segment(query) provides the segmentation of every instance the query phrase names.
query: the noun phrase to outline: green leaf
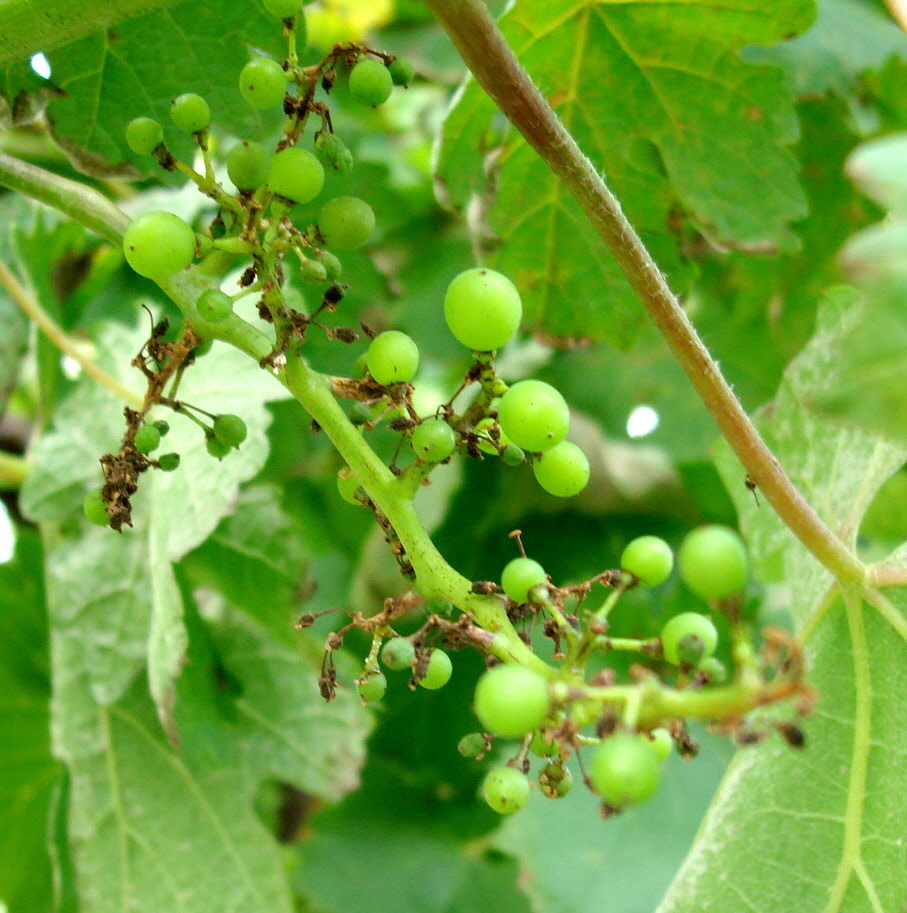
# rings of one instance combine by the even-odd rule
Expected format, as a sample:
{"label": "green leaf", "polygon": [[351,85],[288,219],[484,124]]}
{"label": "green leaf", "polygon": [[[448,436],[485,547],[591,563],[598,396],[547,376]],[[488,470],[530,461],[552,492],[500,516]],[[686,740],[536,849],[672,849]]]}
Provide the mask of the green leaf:
{"label": "green leaf", "polygon": [[27,350],[28,338],[28,322],[17,306],[5,294],[0,297],[0,324],[5,329],[0,339],[0,417],[4,413],[8,399],[17,379],[21,361]]}
{"label": "green leaf", "polygon": [[[670,223],[679,204],[699,230],[724,245],[753,249],[774,248],[789,241],[789,223],[805,214],[805,200],[797,182],[795,160],[784,147],[798,132],[790,100],[778,69],[744,64],[735,53],[744,45],[772,43],[807,26],[812,5],[796,0],[755,7],[741,0],[717,7],[705,1],[665,7],[634,4],[570,4],[545,0],[522,0],[501,19],[501,28],[527,69],[585,152],[603,173],[663,271],[683,286],[681,256]],[[547,337],[604,339],[626,344],[642,319],[636,299],[580,210],[532,150],[512,131],[501,129],[492,101],[468,79],[447,118],[438,159],[438,178],[451,203],[462,209],[474,194],[483,195],[489,230],[508,243],[489,257],[490,264],[508,273],[525,293],[526,323]]]}

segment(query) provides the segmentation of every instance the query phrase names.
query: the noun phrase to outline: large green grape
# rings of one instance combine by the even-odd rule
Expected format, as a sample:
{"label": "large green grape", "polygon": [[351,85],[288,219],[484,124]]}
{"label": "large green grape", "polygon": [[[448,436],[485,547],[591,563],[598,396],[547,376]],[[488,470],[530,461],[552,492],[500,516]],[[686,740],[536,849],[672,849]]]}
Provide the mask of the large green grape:
{"label": "large green grape", "polygon": [[433,463],[440,462],[450,457],[456,447],[457,439],[456,434],[451,426],[441,418],[430,418],[425,420],[414,429],[412,435],[412,444],[413,450],[417,457],[426,462]]}
{"label": "large green grape", "polygon": [[126,143],[134,153],[142,155],[150,155],[163,141],[163,132],[160,124],[154,119],[147,117],[138,117],[131,121],[126,128]]}
{"label": "large green grape", "polygon": [[651,741],[645,736],[622,732],[617,732],[608,737],[597,749],[592,761],[590,779],[595,789],[608,804],[617,808],[644,801],[652,796],[657,789],[660,781],[659,761]]}
{"label": "large green grape", "polygon": [[252,106],[260,109],[277,106],[282,102],[286,92],[286,74],[280,64],[269,58],[259,56],[254,58],[245,65],[241,71],[239,79],[239,88],[244,99]]}
{"label": "large green grape", "polygon": [[484,351],[496,350],[509,341],[519,327],[522,317],[522,306],[519,292],[511,281],[501,273],[482,267],[465,270],[453,279],[446,292],[444,302],[444,315],[451,332],[460,343],[473,350]]}
{"label": "large green grape", "polygon": [[541,675],[525,667],[513,664],[501,664],[488,670],[480,677],[475,690],[474,705],[475,713],[485,729],[505,738],[520,738],[543,724],[548,717],[550,706],[547,683]]}
{"label": "large green grape", "polygon": [[547,450],[559,443],[565,438],[569,427],[569,409],[562,395],[553,386],[538,380],[530,379],[518,382],[508,389],[501,398],[498,408],[498,421],[502,430],[509,440],[524,450],[535,452]]}
{"label": "large green grape", "polygon": [[312,153],[296,147],[289,147],[277,152],[271,160],[268,179],[268,184],[275,194],[286,198],[296,203],[310,202],[320,193],[324,182],[324,171],[322,165]]}
{"label": "large green grape", "polygon": [[544,585],[547,581],[547,576],[544,568],[536,561],[524,556],[512,559],[504,568],[501,577],[501,584],[506,596],[518,603],[526,603],[529,599],[529,591],[537,586]]}
{"label": "large green grape", "polygon": [[505,766],[491,768],[482,784],[482,796],[492,809],[502,815],[512,814],[523,808],[529,800],[530,792],[530,784],[526,775],[513,767]]}
{"label": "large green grape", "polygon": [[748,571],[748,560],[745,546],[739,535],[732,529],[719,525],[707,525],[698,528],[689,533],[682,542],[678,554],[680,576],[691,590],[704,599],[722,599],[734,595],[743,589]]}
{"label": "large green grape", "polygon": [[572,497],[584,489],[590,477],[590,468],[588,460],[582,450],[575,444],[569,441],[562,441],[545,451],[533,463],[533,471],[539,485],[550,494],[559,497]]}
{"label": "large green grape", "polygon": [[644,585],[652,587],[657,586],[667,579],[673,568],[673,553],[669,545],[661,538],[650,535],[634,538],[624,549],[621,559],[621,568],[633,575]]}
{"label": "large green grape", "polygon": [[153,211],[139,216],[131,223],[124,234],[123,247],[127,262],[140,275],[153,279],[162,279],[181,271],[191,263],[195,256],[196,238],[192,228],[178,216],[164,211]]}
{"label": "large green grape", "polygon": [[172,101],[170,111],[171,119],[178,130],[187,133],[197,133],[207,129],[210,123],[210,108],[205,99],[194,93],[184,93]]}
{"label": "large green grape", "polygon": [[351,95],[362,104],[374,107],[383,103],[390,97],[393,87],[393,78],[387,67],[380,61],[374,58],[366,57],[357,62],[350,72],[348,82]]}
{"label": "large green grape", "polygon": [[431,652],[424,676],[418,681],[420,686],[428,690],[437,690],[447,684],[452,674],[452,662],[448,654],[443,650],[436,648]]}
{"label": "large green grape", "polygon": [[378,335],[371,342],[366,354],[366,361],[369,372],[376,382],[383,385],[411,381],[415,375],[419,364],[419,353],[417,345],[407,334],[394,330],[389,330]]}
{"label": "large green grape", "polygon": [[271,156],[267,149],[261,144],[253,141],[242,141],[231,148],[226,157],[227,175],[239,191],[247,191],[256,190],[266,182],[270,173]]}
{"label": "large green grape", "polygon": [[323,206],[318,218],[318,228],[327,246],[339,250],[351,250],[362,246],[371,238],[375,228],[375,215],[370,206],[359,198],[344,196],[331,200]]}
{"label": "large green grape", "polygon": [[714,653],[717,645],[718,635],[714,623],[707,616],[693,612],[684,612],[669,619],[662,629],[661,638],[664,658],[675,665],[688,666],[698,666],[700,662]]}

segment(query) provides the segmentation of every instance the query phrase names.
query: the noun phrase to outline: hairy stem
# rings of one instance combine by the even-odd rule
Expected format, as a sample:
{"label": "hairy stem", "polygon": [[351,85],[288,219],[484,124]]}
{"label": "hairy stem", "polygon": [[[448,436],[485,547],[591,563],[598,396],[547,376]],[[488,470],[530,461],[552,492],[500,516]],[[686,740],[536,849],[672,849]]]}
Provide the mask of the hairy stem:
{"label": "hairy stem", "polygon": [[667,284],[658,267],[622,211],[620,204],[530,79],[495,24],[482,0],[423,0],[450,36],[475,78],[576,199],[624,273],[750,477],[788,527],[825,567],[842,580],[861,580],[866,572],[860,561],[822,521],[798,491],[761,438]]}

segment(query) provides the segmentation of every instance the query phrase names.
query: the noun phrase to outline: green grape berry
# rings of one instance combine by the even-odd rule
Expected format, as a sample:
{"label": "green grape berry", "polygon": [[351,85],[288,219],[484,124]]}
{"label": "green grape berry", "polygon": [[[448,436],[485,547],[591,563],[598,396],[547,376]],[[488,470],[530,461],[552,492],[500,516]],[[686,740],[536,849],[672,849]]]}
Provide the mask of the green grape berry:
{"label": "green grape berry", "polygon": [[488,747],[485,735],[479,732],[473,732],[465,735],[459,740],[457,747],[459,753],[464,757],[474,759],[478,759],[484,754]]}
{"label": "green grape berry", "polygon": [[135,435],[134,444],[136,451],[141,454],[148,454],[155,450],[160,444],[161,440],[161,435],[159,430],[151,424],[144,424],[140,426]]}
{"label": "green grape berry", "polygon": [[210,124],[210,108],[205,99],[194,93],[183,93],[171,102],[170,112],[171,120],[179,131],[187,133],[198,133],[207,129]]}
{"label": "green grape berry", "polygon": [[490,417],[485,417],[475,424],[473,431],[477,436],[476,446],[484,453],[496,456],[511,443],[504,434],[496,420]]}
{"label": "green grape berry", "polygon": [[147,117],[139,117],[131,121],[126,128],[125,135],[127,144],[132,151],[139,155],[150,155],[163,141],[163,132],[160,124],[154,119]]}
{"label": "green grape berry", "polygon": [[213,434],[208,434],[205,439],[207,453],[213,457],[220,460],[229,453],[232,448],[218,440]]}
{"label": "green grape berry", "polygon": [[666,760],[673,750],[673,740],[668,730],[663,727],[658,727],[650,732],[648,736],[652,744],[652,747],[657,759],[660,761]]}
{"label": "green grape berry", "polygon": [[530,784],[526,775],[512,767],[507,766],[493,767],[485,777],[481,790],[482,795],[486,803],[496,812],[503,815],[513,814],[523,808],[529,800],[530,792]]}
{"label": "green grape berry", "polygon": [[420,686],[428,690],[436,690],[446,685],[452,675],[452,662],[448,654],[440,649],[435,649],[431,652],[424,676],[417,682]]}
{"label": "green grape berry", "polygon": [[489,351],[498,349],[511,339],[519,327],[522,317],[522,307],[520,295],[513,283],[504,274],[482,267],[465,270],[453,279],[446,292],[444,302],[444,316],[451,333],[462,344],[468,348],[479,351]]}
{"label": "green grape berry", "polygon": [[229,295],[218,289],[208,289],[199,296],[196,305],[199,316],[204,320],[210,323],[219,323],[226,319],[233,311],[233,302]]}
{"label": "green grape berry", "polygon": [[332,169],[342,173],[349,171],[353,165],[353,156],[349,149],[343,141],[333,133],[319,133],[315,139],[314,148],[315,154],[324,167]]}
{"label": "green grape berry", "polygon": [[252,141],[242,141],[231,148],[226,157],[227,176],[239,191],[254,191],[266,183],[270,174],[271,154],[262,144]]}
{"label": "green grape berry", "polygon": [[169,434],[170,427],[169,423],[165,420],[160,419],[154,421],[151,423],[158,431],[163,438],[168,432]]}
{"label": "green grape berry", "polygon": [[682,542],[678,554],[678,565],[681,578],[695,594],[706,600],[727,598],[736,594],[743,589],[748,574],[748,562],[746,548],[740,536],[732,529],[719,525],[705,525],[691,531]]}
{"label": "green grape berry", "polygon": [[176,453],[167,453],[159,456],[157,460],[159,468],[164,471],[173,471],[177,469],[180,463],[180,455]]}
{"label": "green grape berry", "polygon": [[590,476],[590,467],[587,457],[577,445],[569,441],[562,441],[541,454],[532,464],[535,477],[540,486],[547,492],[557,497],[573,497],[586,487]]}
{"label": "green grape berry", "polygon": [[728,677],[728,670],[724,663],[714,656],[710,656],[703,659],[698,665],[698,672],[704,675],[710,684],[721,684],[727,681]]}
{"label": "green grape berry", "polygon": [[386,66],[391,76],[394,85],[406,87],[413,80],[415,73],[413,63],[407,58],[397,57]]}
{"label": "green grape berry", "polygon": [[102,488],[96,488],[86,495],[83,502],[83,514],[91,523],[101,526],[110,526],[110,520],[103,497]]}
{"label": "green grape berry", "polygon": [[195,257],[196,238],[192,228],[178,216],[164,211],[153,211],[139,216],[131,222],[124,234],[123,247],[126,260],[135,272],[147,278],[159,280],[179,272],[189,265]]}
{"label": "green grape berry", "polygon": [[717,646],[718,636],[714,623],[707,616],[693,612],[684,612],[668,620],[661,632],[661,638],[664,658],[672,664],[687,667],[696,667],[706,658],[713,654]]}
{"label": "green grape berry", "polygon": [[655,793],[660,781],[659,762],[652,744],[648,737],[624,732],[617,732],[608,737],[597,749],[592,761],[590,779],[594,788],[608,805],[617,808],[645,801]]}
{"label": "green grape berry", "polygon": [[385,666],[392,670],[400,670],[412,667],[415,660],[415,648],[410,640],[402,637],[393,637],[383,645],[380,656]]}
{"label": "green grape berry", "polygon": [[539,777],[539,784],[544,794],[550,798],[562,798],[570,792],[573,784],[573,773],[560,762],[550,762],[542,768]]}
{"label": "green grape berry", "polygon": [[241,70],[239,80],[239,89],[244,99],[255,108],[263,109],[281,104],[286,92],[286,74],[280,64],[272,59],[260,56],[252,59]]}
{"label": "green grape berry", "polygon": [[542,381],[529,379],[516,383],[504,393],[498,406],[498,422],[507,438],[521,448],[533,452],[546,451],[563,441],[569,427],[569,409],[562,395],[554,387]]}
{"label": "green grape berry", "polygon": [[440,418],[431,418],[425,420],[414,429],[412,435],[412,444],[413,450],[417,457],[425,462],[434,463],[441,462],[451,456],[455,449],[457,441],[456,433],[447,422]]}
{"label": "green grape berry", "polygon": [[375,228],[375,216],[371,207],[359,198],[343,196],[331,200],[322,207],[317,222],[319,231],[327,246],[339,250],[351,250],[361,247],[371,239]]}
{"label": "green grape berry", "polygon": [[361,505],[361,503],[356,497],[356,493],[360,486],[357,478],[347,469],[342,469],[338,472],[337,481],[338,490],[342,498],[349,503],[355,505]]}
{"label": "green grape berry", "polygon": [[235,448],[240,446],[247,437],[247,427],[244,421],[238,416],[231,414],[222,414],[215,417],[212,428],[214,436],[220,443],[229,448]]}
{"label": "green grape berry", "polygon": [[357,682],[357,689],[360,696],[363,701],[368,703],[378,701],[384,697],[387,689],[387,680],[385,675],[381,671],[369,673],[366,677]]}
{"label": "green grape berry", "polygon": [[327,279],[327,270],[323,263],[319,260],[305,259],[301,265],[301,276],[304,281],[310,282],[316,284],[323,284]]}
{"label": "green grape berry", "polygon": [[387,67],[380,61],[374,58],[366,57],[357,62],[350,72],[348,82],[350,92],[353,98],[362,104],[374,107],[383,103],[390,97],[393,87],[393,78]]}
{"label": "green grape berry", "polygon": [[268,179],[268,184],[274,193],[290,200],[295,203],[307,203],[314,199],[321,191],[324,181],[324,171],[322,165],[312,153],[295,147],[290,147],[277,152],[271,160]]}
{"label": "green grape berry", "polygon": [[501,577],[501,585],[506,595],[515,602],[522,603],[529,601],[529,591],[535,587],[547,584],[547,575],[541,564],[534,560],[527,557],[518,557],[513,559],[504,567]]}
{"label": "green grape berry", "polygon": [[318,260],[324,265],[328,281],[333,282],[340,278],[342,271],[342,263],[334,254],[328,251],[322,251],[318,253]]}
{"label": "green grape berry", "polygon": [[474,699],[474,710],[485,730],[506,738],[519,738],[540,727],[546,720],[550,711],[550,700],[546,681],[541,675],[522,666],[504,663],[487,670],[480,678],[476,687]]}
{"label": "green grape berry", "polygon": [[525,454],[522,449],[511,443],[507,443],[501,455],[502,460],[507,466],[514,467],[518,466],[525,462]]}
{"label": "green grape berry", "polygon": [[540,730],[534,733],[530,746],[530,751],[537,756],[542,757],[551,757],[557,754],[560,749],[556,740],[546,738],[544,731]]}
{"label": "green grape berry", "polygon": [[389,330],[378,335],[371,342],[366,354],[366,361],[369,372],[377,383],[384,385],[411,381],[415,375],[419,364],[419,353],[417,345],[407,334],[394,330]]}
{"label": "green grape berry", "polygon": [[301,12],[301,0],[263,0],[263,4],[266,10],[272,15],[278,18],[283,19],[289,18],[295,16]]}
{"label": "green grape berry", "polygon": [[644,585],[652,587],[660,585],[667,579],[673,568],[673,553],[667,542],[656,536],[646,535],[635,538],[625,547],[621,557],[621,568],[634,576]]}

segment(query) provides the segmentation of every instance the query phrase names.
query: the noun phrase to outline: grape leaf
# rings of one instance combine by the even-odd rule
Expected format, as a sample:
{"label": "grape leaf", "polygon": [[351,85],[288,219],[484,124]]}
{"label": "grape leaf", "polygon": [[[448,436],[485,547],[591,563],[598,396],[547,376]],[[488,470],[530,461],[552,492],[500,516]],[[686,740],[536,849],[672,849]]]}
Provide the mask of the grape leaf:
{"label": "grape leaf", "polygon": [[[771,43],[807,27],[812,4],[793,0],[768,6],[743,0],[718,6],[705,2],[653,6],[644,4],[570,4],[545,0],[521,0],[501,18],[502,31],[570,131],[606,178],[661,268],[683,285],[681,256],[670,225],[680,207],[701,231],[725,245],[753,249],[773,248],[789,241],[787,224],[805,214],[805,202],[797,181],[795,160],[784,147],[797,133],[791,101],[777,68],[745,64],[736,53],[742,45]],[[513,130],[501,132],[491,100],[468,78],[447,117],[438,153],[438,179],[449,202],[462,209],[473,194],[486,195],[488,229],[508,242],[488,262],[508,273],[525,293],[527,325],[552,337],[604,338],[624,345],[634,334],[642,317],[632,292],[580,211],[538,157]]]}

